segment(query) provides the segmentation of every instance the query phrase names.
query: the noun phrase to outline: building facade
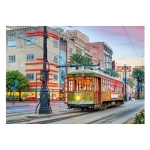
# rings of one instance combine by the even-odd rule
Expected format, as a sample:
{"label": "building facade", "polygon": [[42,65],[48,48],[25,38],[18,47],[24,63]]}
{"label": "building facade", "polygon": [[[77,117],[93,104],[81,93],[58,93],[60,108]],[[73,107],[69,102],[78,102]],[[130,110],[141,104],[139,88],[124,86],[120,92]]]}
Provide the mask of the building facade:
{"label": "building facade", "polygon": [[145,71],[145,66],[136,66],[132,69],[134,70],[135,69],[139,69],[143,71]]}
{"label": "building facade", "polygon": [[[118,66],[117,65],[116,70],[119,74],[119,79],[123,80],[124,77],[125,79],[125,70],[124,66]],[[131,76],[132,72],[132,67],[130,66],[126,66],[126,77],[128,80]]]}
{"label": "building facade", "polygon": [[66,30],[68,31],[64,32],[64,34],[67,38],[72,39],[74,39],[79,42],[83,44],[88,43],[89,43],[89,37],[86,35],[82,33],[78,30]]}
{"label": "building facade", "polygon": [[33,27],[31,26],[6,26],[9,28],[13,30],[13,29],[17,29],[28,28]]}
{"label": "building facade", "polygon": [[96,42],[92,43],[85,43],[85,46],[88,51],[93,55],[93,61],[96,65],[100,60],[100,68],[104,68],[104,69],[108,68],[112,68],[112,56],[113,52],[112,50],[106,43],[102,42]]}
{"label": "building facade", "polygon": [[[18,29],[6,30],[6,70],[9,71],[13,70],[17,70],[27,76],[29,80],[29,84],[30,86],[29,91],[33,92],[35,90],[39,92],[40,91],[42,83],[40,80],[40,72],[43,68],[43,27],[38,27],[20,28]],[[51,95],[52,99],[59,99],[59,91],[64,85],[64,79],[66,76],[68,71],[76,68],[56,68],[56,66],[61,65],[63,65],[67,63],[70,55],[77,52],[78,53],[83,53],[83,55],[91,57],[90,56],[92,55],[88,52],[84,52],[85,50],[82,46],[84,45],[78,41],[74,41],[67,39],[62,38],[62,34],[59,32],[49,27],[47,27],[47,36],[48,34],[47,43],[47,56],[48,62],[47,67],[49,66],[50,70],[49,75],[49,80],[47,84],[52,94]],[[35,93],[32,93],[33,97],[35,96]],[[38,98],[40,95],[38,92]]]}

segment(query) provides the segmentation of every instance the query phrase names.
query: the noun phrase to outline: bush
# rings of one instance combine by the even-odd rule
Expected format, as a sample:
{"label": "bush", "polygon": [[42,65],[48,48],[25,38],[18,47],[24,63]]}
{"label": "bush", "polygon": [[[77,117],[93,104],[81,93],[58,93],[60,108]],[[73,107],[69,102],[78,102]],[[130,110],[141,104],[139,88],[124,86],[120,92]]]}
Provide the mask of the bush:
{"label": "bush", "polygon": [[136,115],[133,119],[131,123],[132,124],[145,124],[145,110],[143,108],[141,109],[140,110],[137,114],[136,112]]}
{"label": "bush", "polygon": [[[145,97],[144,96],[140,96],[140,99],[144,99]],[[135,97],[135,100],[138,100],[138,97]]]}

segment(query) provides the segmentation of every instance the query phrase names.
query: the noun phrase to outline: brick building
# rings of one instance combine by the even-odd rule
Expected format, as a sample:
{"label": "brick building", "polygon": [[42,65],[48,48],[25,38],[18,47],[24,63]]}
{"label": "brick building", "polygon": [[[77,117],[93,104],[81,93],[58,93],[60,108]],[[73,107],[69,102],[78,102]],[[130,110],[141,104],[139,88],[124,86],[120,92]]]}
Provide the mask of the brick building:
{"label": "brick building", "polygon": [[95,64],[98,63],[99,59],[100,61],[100,68],[104,68],[104,69],[108,68],[112,68],[112,56],[113,52],[111,48],[104,42],[96,42],[92,43],[85,43],[86,50],[87,48],[88,50],[93,56],[93,61]]}

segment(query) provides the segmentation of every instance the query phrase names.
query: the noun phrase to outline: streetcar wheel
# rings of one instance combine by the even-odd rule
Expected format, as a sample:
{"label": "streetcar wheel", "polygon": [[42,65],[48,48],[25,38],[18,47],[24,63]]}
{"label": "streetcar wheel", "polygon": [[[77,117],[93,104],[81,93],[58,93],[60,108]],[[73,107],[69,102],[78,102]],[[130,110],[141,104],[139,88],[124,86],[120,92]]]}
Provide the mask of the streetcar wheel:
{"label": "streetcar wheel", "polygon": [[84,111],[84,108],[81,108],[81,111]]}
{"label": "streetcar wheel", "polygon": [[102,104],[103,110],[107,109],[107,103],[104,103]]}
{"label": "streetcar wheel", "polygon": [[117,102],[116,105],[116,107],[119,107],[121,104],[121,102]]}

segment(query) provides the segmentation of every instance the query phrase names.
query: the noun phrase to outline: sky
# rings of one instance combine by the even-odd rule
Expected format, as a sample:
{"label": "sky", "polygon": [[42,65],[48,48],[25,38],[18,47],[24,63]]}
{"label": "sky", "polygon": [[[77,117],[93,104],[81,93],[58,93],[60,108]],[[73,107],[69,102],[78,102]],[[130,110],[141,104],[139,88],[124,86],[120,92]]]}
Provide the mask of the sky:
{"label": "sky", "polygon": [[138,66],[143,66],[144,64],[144,36],[144,26],[72,26],[70,27],[64,27],[64,29],[74,30],[78,30],[85,34],[89,37],[89,42],[105,42],[108,46],[112,48],[113,52],[113,54],[112,59],[116,61],[118,67],[124,65],[125,62],[127,66],[133,66],[131,67]]}

